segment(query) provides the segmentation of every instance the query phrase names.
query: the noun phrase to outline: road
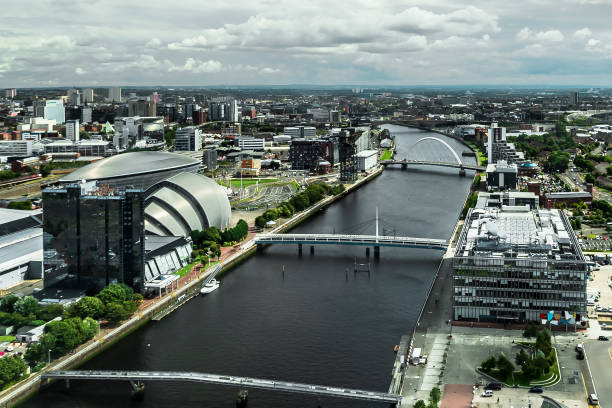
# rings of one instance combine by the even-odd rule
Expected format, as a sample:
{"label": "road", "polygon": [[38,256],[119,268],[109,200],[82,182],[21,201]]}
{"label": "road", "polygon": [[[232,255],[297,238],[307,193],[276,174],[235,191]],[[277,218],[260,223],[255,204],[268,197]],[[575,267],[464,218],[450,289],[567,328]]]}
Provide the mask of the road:
{"label": "road", "polygon": [[612,343],[608,341],[588,340],[585,344],[586,357],[588,362],[587,367],[592,377],[592,384],[587,375],[584,375],[586,388],[588,393],[593,392],[597,394],[600,402],[599,406],[603,408],[612,408],[612,387],[610,384],[610,374],[612,371]]}

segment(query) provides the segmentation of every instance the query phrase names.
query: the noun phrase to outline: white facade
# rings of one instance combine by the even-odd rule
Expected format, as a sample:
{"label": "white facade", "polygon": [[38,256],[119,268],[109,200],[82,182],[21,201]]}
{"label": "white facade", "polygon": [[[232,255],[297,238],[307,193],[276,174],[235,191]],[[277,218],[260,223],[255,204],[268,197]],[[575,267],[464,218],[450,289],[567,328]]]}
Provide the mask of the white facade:
{"label": "white facade", "polygon": [[177,129],[176,134],[175,143],[174,147],[176,151],[199,151],[202,146],[202,140],[200,130],[196,127],[190,126]]}
{"label": "white facade", "polygon": [[92,121],[92,108],[88,107],[83,107],[81,111],[81,122],[84,123],[91,123]]}
{"label": "white facade", "polygon": [[264,150],[265,146],[265,139],[261,138],[247,137],[242,137],[242,136],[237,139],[238,141],[238,147],[244,150]]}
{"label": "white facade", "polygon": [[112,87],[108,89],[108,100],[111,102],[121,102],[122,100],[122,91],[120,87]]}
{"label": "white facade", "polygon": [[94,90],[90,88],[87,88],[82,90],[82,102],[85,103],[90,103],[94,101]]}
{"label": "white facade", "polygon": [[284,127],[284,136],[288,136],[292,138],[305,138],[316,137],[316,127],[298,126],[296,127]]}
{"label": "white facade", "polygon": [[359,171],[366,171],[376,166],[378,159],[378,152],[375,150],[365,150],[356,154],[355,156],[357,160],[357,166]]}
{"label": "white facade", "polygon": [[0,156],[28,157],[32,155],[32,146],[33,142],[30,140],[13,140],[9,141],[0,141]]}
{"label": "white facade", "polygon": [[49,120],[55,120],[57,124],[63,124],[65,121],[65,111],[62,99],[58,99],[56,100],[40,100],[34,101],[33,107],[34,111],[34,116],[38,117],[42,117]]}
{"label": "white facade", "polygon": [[80,135],[80,129],[79,120],[70,120],[66,122],[66,139],[73,141],[79,141]]}

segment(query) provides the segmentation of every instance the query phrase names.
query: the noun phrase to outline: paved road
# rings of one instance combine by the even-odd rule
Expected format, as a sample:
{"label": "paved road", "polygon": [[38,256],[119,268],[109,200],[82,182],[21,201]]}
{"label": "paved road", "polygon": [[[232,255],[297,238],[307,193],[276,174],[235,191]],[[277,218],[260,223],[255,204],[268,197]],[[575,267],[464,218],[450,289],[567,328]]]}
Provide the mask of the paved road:
{"label": "paved road", "polygon": [[602,408],[612,408],[612,386],[610,381],[612,370],[612,343],[603,341],[590,340],[585,343],[585,348],[587,360],[587,368],[592,376],[592,384],[589,378],[590,376],[585,375],[585,381],[588,393],[594,392],[598,395],[600,402],[599,406]]}

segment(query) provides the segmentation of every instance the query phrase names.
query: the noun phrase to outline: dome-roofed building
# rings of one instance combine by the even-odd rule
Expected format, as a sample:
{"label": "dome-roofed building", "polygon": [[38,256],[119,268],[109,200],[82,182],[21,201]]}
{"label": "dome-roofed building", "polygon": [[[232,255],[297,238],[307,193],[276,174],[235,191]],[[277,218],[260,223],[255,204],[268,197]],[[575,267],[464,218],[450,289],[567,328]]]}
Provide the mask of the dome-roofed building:
{"label": "dome-roofed building", "polygon": [[139,151],[120,154],[91,163],[61,178],[59,182],[63,184],[72,184],[85,180],[89,181],[96,180],[99,185],[108,184],[111,188],[122,189],[128,187],[146,190],[156,183],[179,173],[185,172],[196,173],[201,164],[198,160],[185,156],[173,153],[156,151]]}
{"label": "dome-roofed building", "polygon": [[179,173],[150,187],[145,193],[145,229],[147,233],[158,235],[189,236],[192,230],[203,230],[209,227],[214,226],[220,229],[224,229],[228,227],[231,220],[231,207],[225,191],[214,180],[198,174],[190,173]]}

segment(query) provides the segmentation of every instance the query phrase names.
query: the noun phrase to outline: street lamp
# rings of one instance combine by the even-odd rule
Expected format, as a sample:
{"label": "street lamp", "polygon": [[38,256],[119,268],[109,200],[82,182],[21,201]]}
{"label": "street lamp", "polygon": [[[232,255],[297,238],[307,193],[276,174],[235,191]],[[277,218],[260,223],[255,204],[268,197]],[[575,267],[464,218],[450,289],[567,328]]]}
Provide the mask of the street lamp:
{"label": "street lamp", "polygon": [[51,349],[48,349],[48,365],[50,365],[50,355]]}

